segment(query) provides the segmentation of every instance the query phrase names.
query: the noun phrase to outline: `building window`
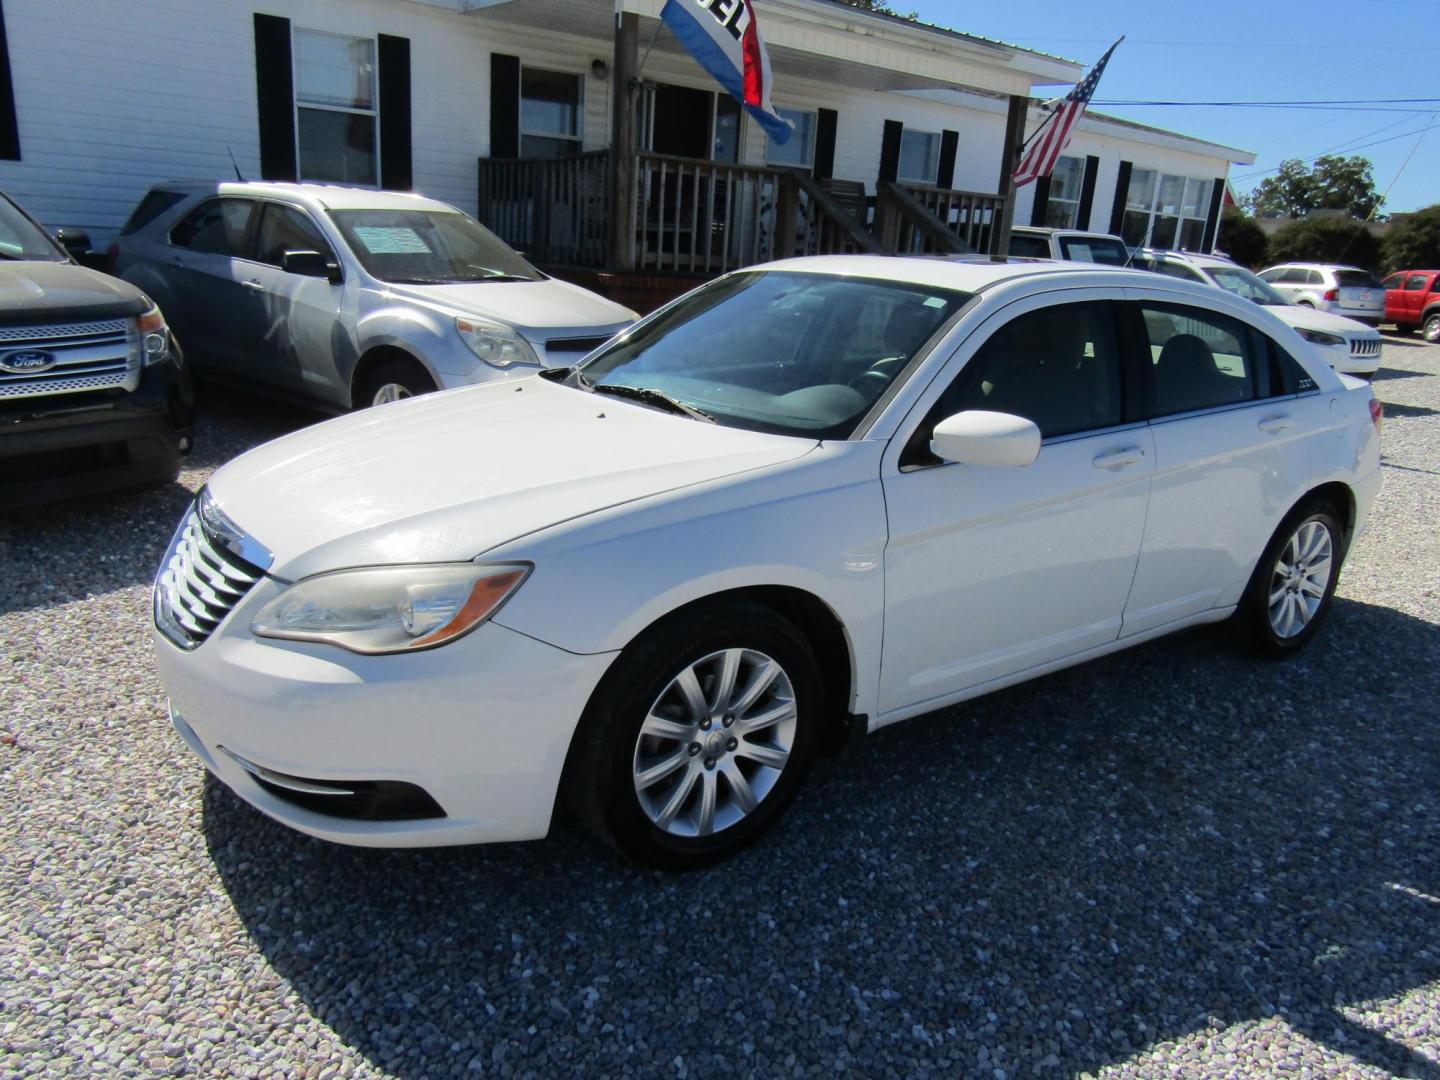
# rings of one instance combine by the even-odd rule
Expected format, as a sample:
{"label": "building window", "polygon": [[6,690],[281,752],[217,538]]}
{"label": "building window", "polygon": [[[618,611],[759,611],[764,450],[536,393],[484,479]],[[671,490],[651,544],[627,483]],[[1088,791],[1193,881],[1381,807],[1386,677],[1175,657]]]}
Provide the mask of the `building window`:
{"label": "building window", "polygon": [[521,71],[520,151],[523,158],[554,158],[579,154],[582,148],[582,77],[576,74],[527,68]]}
{"label": "building window", "polygon": [[299,175],[301,179],[373,186],[378,182],[374,42],[367,38],[355,38],[317,31],[296,29],[293,34]]}
{"label": "building window", "polygon": [[738,163],[741,140],[742,113],[740,103],[727,93],[713,95],[715,99],[712,148],[711,159],[719,162]]}
{"label": "building window", "polygon": [[902,132],[900,153],[897,175],[898,179],[933,185],[937,182],[941,137],[939,133],[919,131],[906,128]]}
{"label": "building window", "polygon": [[1122,233],[1127,244],[1167,249],[1198,251],[1202,249],[1213,181],[1158,174],[1155,170],[1135,169],[1132,173]]}
{"label": "building window", "polygon": [[817,112],[782,108],[777,108],[779,115],[794,125],[790,138],[783,145],[776,142],[774,138],[767,136],[766,160],[768,164],[808,169],[813,168]]}
{"label": "building window", "polygon": [[1046,227],[1066,229],[1075,228],[1078,222],[1080,202],[1085,170],[1084,159],[1073,157],[1060,157],[1052,173],[1050,189],[1044,223]]}

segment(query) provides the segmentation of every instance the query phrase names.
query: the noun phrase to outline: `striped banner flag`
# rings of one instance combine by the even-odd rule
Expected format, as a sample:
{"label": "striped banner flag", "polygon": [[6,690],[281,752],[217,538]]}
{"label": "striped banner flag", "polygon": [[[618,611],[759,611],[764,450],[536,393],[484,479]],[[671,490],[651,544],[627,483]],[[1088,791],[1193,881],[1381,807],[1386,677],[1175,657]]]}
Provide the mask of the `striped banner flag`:
{"label": "striped banner flag", "polygon": [[768,52],[759,30],[751,0],[667,0],[660,17],[696,61],[754,116],[768,134],[778,143],[786,143],[792,131],[792,124],[779,115],[771,99],[772,72]]}
{"label": "striped banner flag", "polygon": [[1074,88],[1048,120],[1032,137],[1014,176],[1014,183],[1017,188],[1051,174],[1063,150],[1068,146],[1073,128],[1084,114],[1112,55],[1125,38],[1121,37],[1105,54],[1084,80]]}

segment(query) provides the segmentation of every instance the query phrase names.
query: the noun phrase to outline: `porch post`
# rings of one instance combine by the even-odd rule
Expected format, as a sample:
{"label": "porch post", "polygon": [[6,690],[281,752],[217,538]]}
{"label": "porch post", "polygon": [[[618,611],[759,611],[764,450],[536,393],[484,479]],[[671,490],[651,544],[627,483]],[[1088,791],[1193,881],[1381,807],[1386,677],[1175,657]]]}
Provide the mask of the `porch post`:
{"label": "porch post", "polygon": [[612,95],[611,186],[610,266],[623,273],[634,269],[634,218],[636,171],[635,93],[637,88],[639,15],[622,11],[617,6],[612,79]]}
{"label": "porch post", "polygon": [[1014,172],[1019,163],[1023,144],[1030,101],[1028,96],[1010,95],[998,191],[1005,201],[1000,222],[992,223],[989,255],[1005,255],[1008,251],[1010,237],[1014,219],[1016,192],[1014,181]]}

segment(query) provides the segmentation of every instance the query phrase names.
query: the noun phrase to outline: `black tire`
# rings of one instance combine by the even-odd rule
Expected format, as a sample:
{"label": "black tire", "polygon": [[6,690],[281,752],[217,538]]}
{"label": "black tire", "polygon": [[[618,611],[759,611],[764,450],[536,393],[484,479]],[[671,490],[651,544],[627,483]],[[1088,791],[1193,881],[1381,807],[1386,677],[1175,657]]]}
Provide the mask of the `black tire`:
{"label": "black tire", "polygon": [[[1315,499],[1299,506],[1278,527],[1254,571],[1231,622],[1241,644],[1260,657],[1268,659],[1286,659],[1303,649],[1322,627],[1333,604],[1333,598],[1347,552],[1345,531],[1340,514],[1331,503],[1322,499]],[[1282,636],[1272,623],[1270,605],[1271,593],[1280,580],[1277,571],[1281,557],[1291,540],[1303,526],[1312,521],[1322,524],[1329,533],[1333,564],[1320,604],[1303,629],[1293,635]]]}
{"label": "black tire", "polygon": [[[637,863],[668,870],[698,869],[734,855],[771,828],[799,790],[817,751],[824,707],[819,666],[811,646],[795,626],[766,606],[747,601],[727,601],[687,610],[660,622],[630,644],[603,679],[586,709],[573,740],[562,786],[571,808],[599,839]],[[643,808],[634,781],[636,747],[647,715],[675,678],[689,666],[714,653],[737,648],[756,650],[777,661],[793,687],[797,718],[790,755],[773,786],[748,815],[709,836],[677,836],[658,827]]]}
{"label": "black tire", "polygon": [[386,386],[403,388],[403,397],[418,396],[436,391],[437,386],[419,362],[407,357],[397,357],[385,361],[375,367],[357,384],[352,403],[355,409],[368,408],[380,403],[375,398]]}

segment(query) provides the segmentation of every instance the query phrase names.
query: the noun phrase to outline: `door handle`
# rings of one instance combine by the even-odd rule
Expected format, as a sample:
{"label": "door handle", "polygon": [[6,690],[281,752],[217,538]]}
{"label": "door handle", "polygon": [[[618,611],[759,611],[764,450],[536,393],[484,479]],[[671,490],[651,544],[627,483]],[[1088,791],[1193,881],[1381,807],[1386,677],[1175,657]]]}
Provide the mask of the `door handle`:
{"label": "door handle", "polygon": [[264,291],[265,287],[259,280],[251,279],[242,281],[242,285],[247,288],[258,291]]}
{"label": "door handle", "polygon": [[1289,415],[1279,414],[1262,419],[1257,426],[1259,431],[1270,434],[1276,434],[1294,426],[1295,421]]}
{"label": "door handle", "polygon": [[1095,469],[1102,469],[1115,470],[1144,461],[1145,451],[1139,447],[1127,447],[1120,449],[1103,453],[1092,459]]}

